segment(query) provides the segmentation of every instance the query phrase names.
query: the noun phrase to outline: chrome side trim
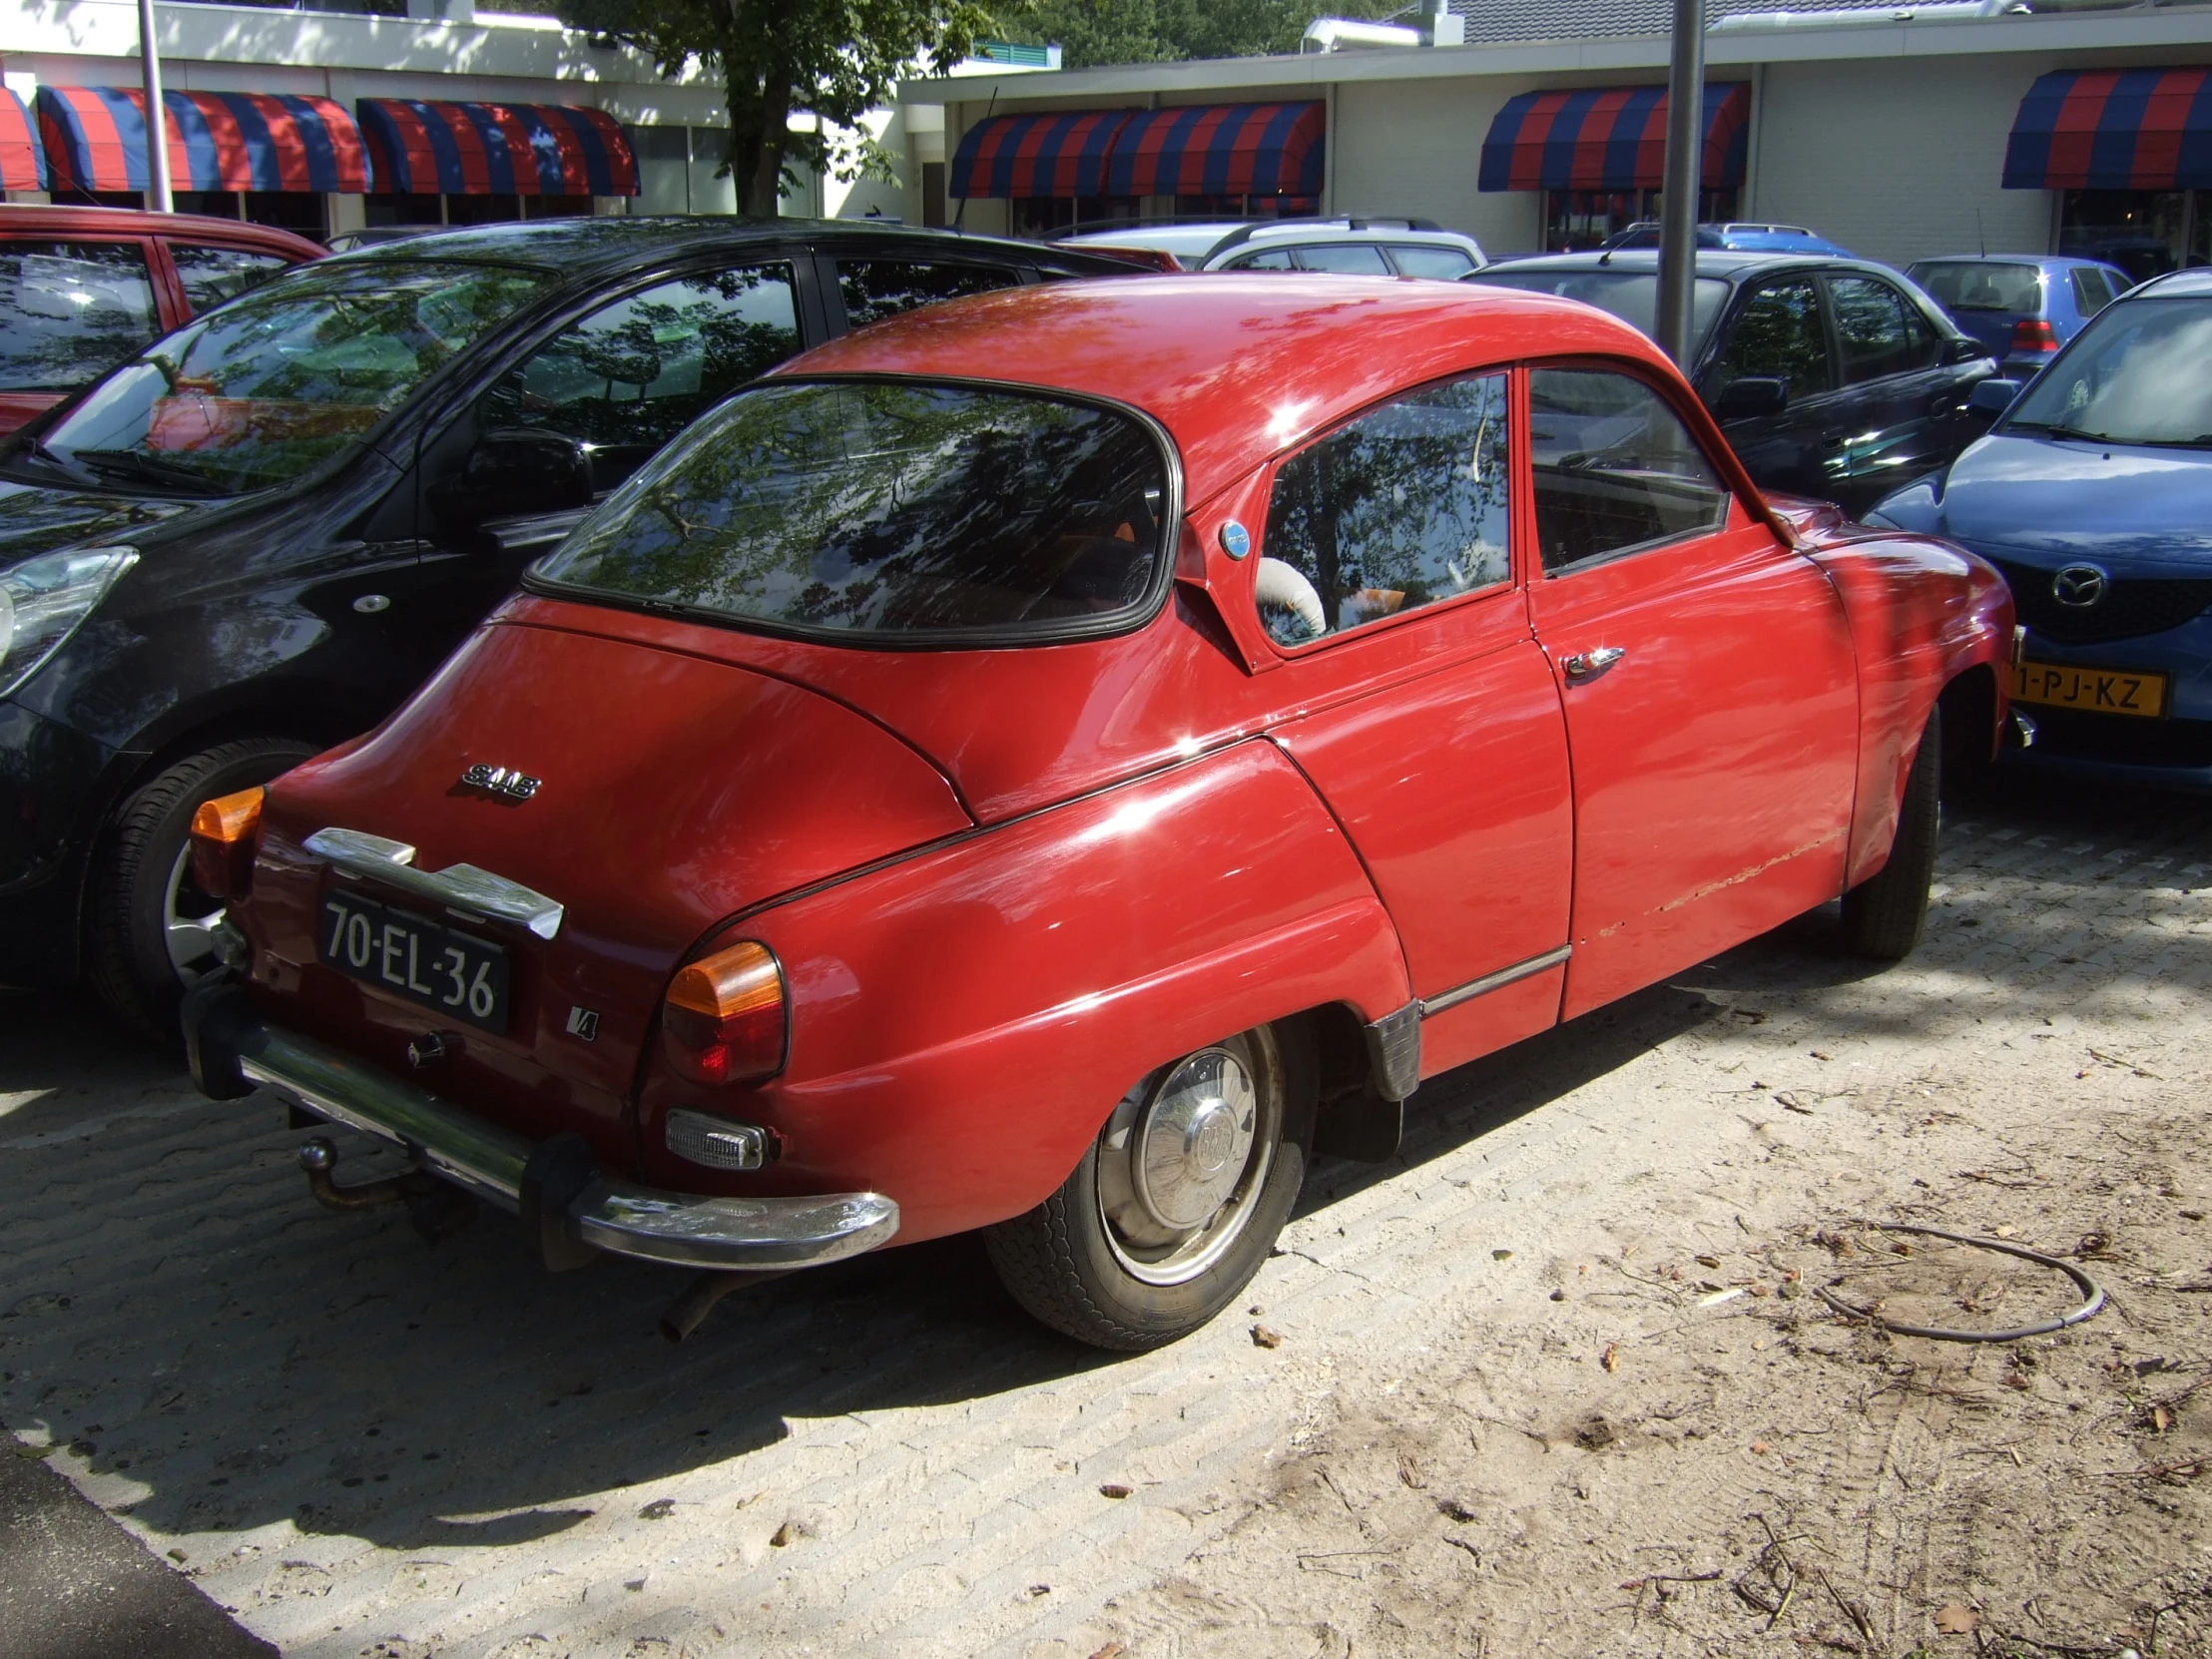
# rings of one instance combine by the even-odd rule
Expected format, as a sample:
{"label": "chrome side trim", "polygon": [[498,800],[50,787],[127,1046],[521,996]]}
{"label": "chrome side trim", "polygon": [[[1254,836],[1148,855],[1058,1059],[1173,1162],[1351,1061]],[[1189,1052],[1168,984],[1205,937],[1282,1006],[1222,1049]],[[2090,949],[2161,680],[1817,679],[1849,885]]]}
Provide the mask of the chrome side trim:
{"label": "chrome side trim", "polygon": [[[595,1177],[562,1213],[561,1226],[571,1237],[610,1253],[676,1265],[723,1270],[790,1269],[839,1260],[881,1246],[897,1233],[900,1217],[897,1202],[876,1192],[833,1193],[760,1199],[687,1194],[658,1189],[603,1175]],[[234,1050],[239,1074],[295,1106],[397,1145],[425,1167],[510,1211],[518,1210],[534,1143],[330,1047],[249,1017],[221,1038]]]}
{"label": "chrome side trim", "polygon": [[1563,945],[1422,1000],[1419,1007],[1422,1016],[1427,1017],[1471,999],[1542,971],[1567,960],[1573,952],[1570,944]]}
{"label": "chrome side trim", "polygon": [[346,874],[380,881],[439,904],[477,915],[519,923],[548,941],[556,936],[565,913],[563,904],[506,877],[461,862],[435,872],[414,868],[415,846],[367,832],[332,827],[307,835],[302,846]]}

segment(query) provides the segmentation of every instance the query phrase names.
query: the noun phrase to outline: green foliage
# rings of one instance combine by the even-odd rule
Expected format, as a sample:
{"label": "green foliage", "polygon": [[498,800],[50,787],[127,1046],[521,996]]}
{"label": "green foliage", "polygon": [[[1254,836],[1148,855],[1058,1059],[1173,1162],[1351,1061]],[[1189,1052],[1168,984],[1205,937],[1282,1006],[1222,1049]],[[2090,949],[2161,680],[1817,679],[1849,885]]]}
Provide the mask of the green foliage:
{"label": "green foliage", "polygon": [[[914,72],[944,70],[968,55],[991,19],[974,0],[557,0],[563,22],[649,55],[664,75],[677,76],[695,64],[723,78],[730,125],[723,171],[738,180],[742,212],[775,215],[781,187],[797,163],[853,178],[869,161],[860,151],[840,149],[821,127],[854,128],[864,113],[891,103],[899,79]],[[798,113],[820,118],[815,132],[791,132],[788,119]]]}
{"label": "green foliage", "polygon": [[1391,0],[1029,0],[1002,17],[1010,40],[1061,44],[1065,68],[1297,52],[1306,26],[1320,16],[1378,17],[1397,9]]}

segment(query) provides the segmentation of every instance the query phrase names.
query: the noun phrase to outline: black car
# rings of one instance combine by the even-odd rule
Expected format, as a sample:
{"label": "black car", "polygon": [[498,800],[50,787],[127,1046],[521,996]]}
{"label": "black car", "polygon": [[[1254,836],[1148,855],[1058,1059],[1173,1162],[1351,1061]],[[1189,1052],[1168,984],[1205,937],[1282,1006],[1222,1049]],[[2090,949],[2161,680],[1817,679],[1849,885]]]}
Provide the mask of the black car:
{"label": "black car", "polygon": [[[1683,366],[1754,479],[1764,489],[1834,501],[1856,516],[1901,486],[1945,465],[1986,428],[1989,417],[1966,406],[1972,387],[1996,369],[1987,347],[1963,333],[1927,294],[1896,272],[1870,263],[1814,254],[1699,252],[1690,348]],[[1534,258],[1488,269],[1461,279],[1557,294],[1597,304],[1650,334],[1656,309],[1658,254],[1629,251]]]}
{"label": "black car", "polygon": [[923,302],[1078,274],[1142,276],[1129,262],[1023,244],[854,223],[602,218],[453,231],[375,246],[296,269],[150,346],[0,449],[0,984],[59,985],[87,975],[116,1012],[149,1032],[172,1032],[181,988],[214,969],[219,904],[194,888],[185,840],[195,811],[379,722],[515,584],[522,568],[709,405],[796,351]]}

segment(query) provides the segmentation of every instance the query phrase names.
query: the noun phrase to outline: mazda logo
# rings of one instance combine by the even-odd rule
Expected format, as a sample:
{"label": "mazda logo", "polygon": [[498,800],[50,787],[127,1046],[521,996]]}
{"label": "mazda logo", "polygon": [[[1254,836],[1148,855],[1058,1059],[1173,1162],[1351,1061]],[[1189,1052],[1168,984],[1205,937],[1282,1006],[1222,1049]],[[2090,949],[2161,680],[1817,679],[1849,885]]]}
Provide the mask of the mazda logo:
{"label": "mazda logo", "polygon": [[2082,563],[2067,566],[2056,572],[2052,579],[2051,592],[2057,603],[2071,608],[2086,609],[2099,604],[2107,594],[2111,581],[2108,571],[2092,564]]}

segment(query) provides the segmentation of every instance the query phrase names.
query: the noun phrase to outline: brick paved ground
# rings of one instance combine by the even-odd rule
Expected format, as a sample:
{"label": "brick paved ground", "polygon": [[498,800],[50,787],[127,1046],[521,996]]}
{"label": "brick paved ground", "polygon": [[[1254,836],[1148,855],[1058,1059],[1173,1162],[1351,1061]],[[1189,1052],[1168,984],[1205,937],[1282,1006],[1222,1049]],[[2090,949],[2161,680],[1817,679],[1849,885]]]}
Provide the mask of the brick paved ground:
{"label": "brick paved ground", "polygon": [[[274,1108],[200,1102],[170,1065],[126,1051],[73,1003],[0,1001],[0,1136],[14,1195],[0,1213],[0,1419],[255,1632],[302,1656],[1067,1653],[1509,1651],[1571,1626],[1576,1651],[1667,1651],[1669,1624],[1589,1609],[1545,1541],[1587,1549],[1598,1574],[1673,1502],[1739,1517],[1741,1447],[1652,1483],[1569,1443],[1594,1408],[1626,1423],[1685,1379],[1707,1315],[1677,1285],[1635,1286],[1636,1263],[1724,1252],[1749,1274],[1821,1226],[1879,1213],[1988,1224],[2007,1169],[2089,1167],[2136,1127],[2194,1123],[2208,1072],[2204,995],[2212,975],[2212,814],[2188,802],[2007,789],[1948,831],[1930,941],[1906,967],[1877,977],[1834,956],[1818,915],[1650,992],[1422,1089],[1402,1158],[1382,1169],[1326,1165],[1240,1315],[1161,1355],[1109,1359],[1038,1332],[1010,1307],[971,1242],[939,1242],[784,1282],[727,1303],[695,1342],[672,1351],[651,1334],[672,1279],[619,1262],[547,1280],[494,1223],[428,1249],[390,1211],[336,1218],[308,1203]],[[2195,1297],[2158,1300],[2212,1248],[2168,1215],[2110,1328],[2202,1360]],[[1747,1321],[1707,1348],[1699,1410],[1789,1428]],[[1897,1465],[1846,1439],[1799,1469],[1800,1502],[1874,1514]],[[2120,1231],[2123,1202],[2176,1211],[2204,1187],[2198,1145],[2140,1198],[2055,1191],[2047,1225]],[[1458,1467],[1506,1495],[1458,1544],[1443,1543],[1421,1466]],[[2177,1488],[2132,1581],[2204,1562],[2195,1488]],[[1896,1591],[1883,1639],[1903,1653],[1918,1603]],[[1587,1529],[1572,1507],[1589,1491],[1618,1506]],[[2026,1555],[1983,1586],[2017,1602]],[[1640,1363],[1598,1372],[1609,1343]]]}

